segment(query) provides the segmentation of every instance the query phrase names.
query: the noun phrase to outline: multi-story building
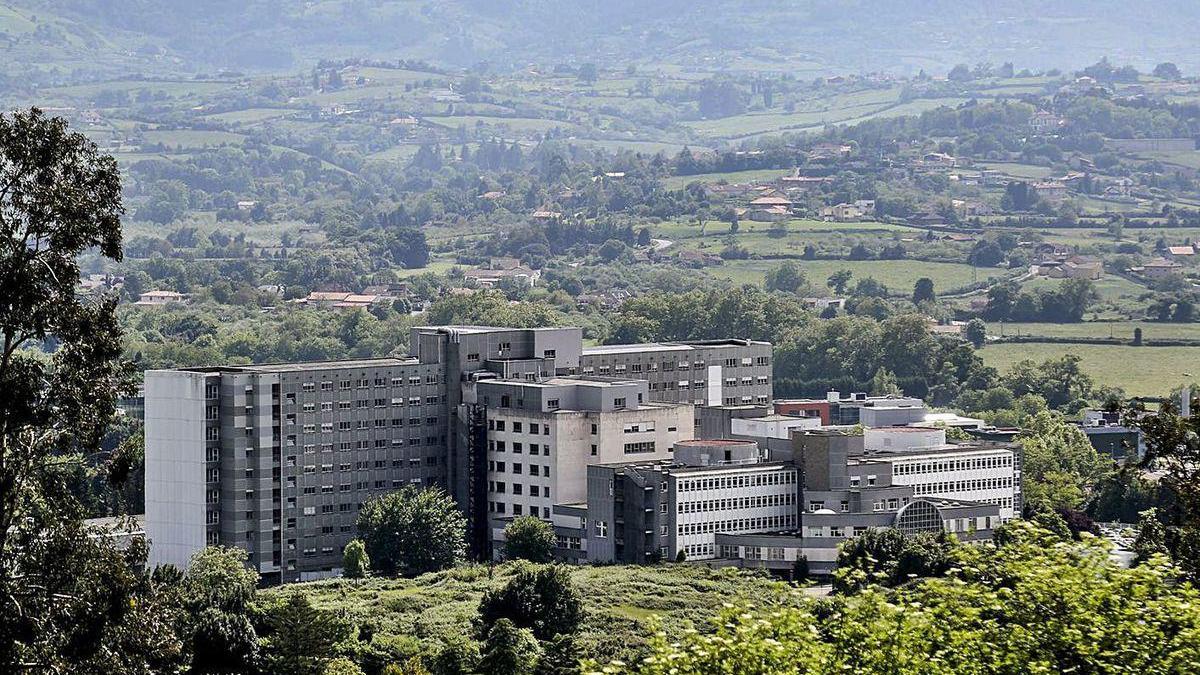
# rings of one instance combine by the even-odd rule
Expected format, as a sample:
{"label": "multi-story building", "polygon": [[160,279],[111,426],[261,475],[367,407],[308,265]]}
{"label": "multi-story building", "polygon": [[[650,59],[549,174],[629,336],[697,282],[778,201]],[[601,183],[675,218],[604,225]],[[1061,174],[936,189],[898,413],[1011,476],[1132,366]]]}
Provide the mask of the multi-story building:
{"label": "multi-story building", "polygon": [[709,406],[745,404],[768,404],[772,398],[772,347],[770,343],[746,340],[714,340],[704,341],[601,346],[585,348],[580,357],[579,374],[621,378],[630,377],[649,381],[651,400]]}
{"label": "multi-story building", "polygon": [[966,542],[990,538],[992,529],[1004,521],[998,505],[945,498],[933,494],[918,496],[913,486],[897,484],[892,476],[893,462],[863,453],[863,437],[836,430],[799,431],[794,435],[795,455],[801,471],[799,527],[792,530],[762,531],[748,534],[724,533],[717,536],[718,557],[732,564],[788,571],[803,557],[813,574],[829,574],[836,564],[839,544],[846,539],[865,533],[868,529],[895,527],[907,533],[949,531]]}
{"label": "multi-story building", "polygon": [[1001,517],[1007,520],[1020,513],[1022,505],[1020,453],[1015,445],[979,442],[947,444],[945,429],[937,428],[892,427],[864,429],[864,453],[876,462],[890,462],[893,484],[913,486],[915,497],[929,496],[999,506]]}
{"label": "multi-story building", "polygon": [[[707,403],[732,397],[770,400],[770,344],[744,341],[600,348],[584,358],[580,328],[515,329],[467,326],[414,328],[410,342],[412,357],[327,362],[149,371],[145,374],[146,534],[152,543],[151,562],[185,565],[193,553],[209,544],[241,545],[269,584],[336,574],[340,568],[342,547],[352,538],[358,508],[365,499],[409,483],[445,486],[468,515],[473,546],[485,553],[491,541],[489,504],[518,504],[489,494],[488,444],[488,416],[514,413],[478,397],[481,382],[504,380],[509,384],[489,382],[482,389],[530,383],[572,389],[562,377],[589,374],[617,376],[613,385],[580,385],[575,392],[629,388],[628,380],[641,380],[637,409],[628,395],[625,404],[667,430],[655,444],[691,437],[678,418],[691,408],[649,405],[653,403]],[[575,441],[559,443],[561,453],[574,453],[592,443]],[[579,413],[594,412],[616,421],[630,414],[586,408]],[[580,394],[558,394],[559,402],[590,399]],[[681,372],[688,372],[686,391],[679,386]]]}
{"label": "multi-story building", "polygon": [[492,527],[491,540],[496,545],[503,541],[503,526],[513,517],[530,514],[551,522],[553,504],[586,500],[588,464],[668,459],[679,440],[691,437],[694,418],[692,405],[649,402],[647,382],[639,380],[612,380],[553,378],[537,382],[513,380],[481,380],[474,386],[473,399],[486,417],[488,517]]}
{"label": "multi-story building", "polygon": [[762,461],[758,445],[751,441],[713,440],[687,440],[676,443],[674,456],[668,460],[589,465],[586,511],[573,504],[561,513],[576,518],[588,561],[638,563],[674,558],[682,551],[688,560],[705,560],[717,557],[716,540],[720,533],[755,532],[794,528],[797,523],[798,471],[791,463]]}

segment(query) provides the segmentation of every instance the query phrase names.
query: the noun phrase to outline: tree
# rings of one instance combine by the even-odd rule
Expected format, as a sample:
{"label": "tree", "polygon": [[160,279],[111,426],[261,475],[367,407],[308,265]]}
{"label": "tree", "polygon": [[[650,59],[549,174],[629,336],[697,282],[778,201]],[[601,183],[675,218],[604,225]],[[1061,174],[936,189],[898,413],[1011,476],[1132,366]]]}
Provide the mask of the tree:
{"label": "tree", "polygon": [[463,560],[466,552],[466,522],[454,501],[440,488],[419,488],[410,484],[400,489],[369,500],[362,506],[357,522],[359,535],[375,568],[386,575],[414,576],[447,568]]}
{"label": "tree", "polygon": [[190,671],[196,673],[239,673],[258,660],[258,636],[248,617],[249,606],[255,598],[259,575],[247,565],[248,553],[239,547],[207,547],[193,555],[181,585],[181,600],[191,620],[183,623],[180,632],[187,642],[191,656]]}
{"label": "tree", "polygon": [[370,566],[370,559],[367,553],[365,545],[362,540],[357,538],[352,540],[344,547],[343,556],[343,573],[346,578],[365,578],[369,574]]}
{"label": "tree", "polygon": [[279,675],[320,675],[329,661],[334,657],[336,645],[350,636],[351,625],[331,612],[314,608],[303,592],[296,591],[289,594],[282,603],[268,610],[267,621],[269,628],[265,649],[269,671]]}
{"label": "tree", "polygon": [[576,636],[569,634],[560,634],[543,643],[543,654],[535,671],[536,675],[581,675],[581,652]]}
{"label": "tree", "polygon": [[651,656],[632,666],[612,665],[610,672],[664,675],[671,673],[983,673],[1140,672],[1160,674],[1189,672],[1200,655],[1194,636],[1200,628],[1200,591],[1191,585],[1178,583],[1178,569],[1158,561],[1133,569],[1124,569],[1095,538],[1066,543],[1025,521],[1011,522],[1004,545],[958,546],[951,551],[956,563],[940,578],[919,579],[889,591],[873,587],[852,596],[801,602],[786,608],[732,606],[712,618],[712,630],[654,638]]}
{"label": "tree", "polygon": [[615,239],[607,239],[598,249],[598,253],[603,260],[610,262],[617,259],[627,251],[628,247],[622,241]]}
{"label": "tree", "polygon": [[452,634],[434,656],[431,666],[431,672],[435,675],[465,675],[476,672],[480,657],[479,643],[457,634]]}
{"label": "tree", "polygon": [[505,542],[504,546],[505,558],[509,560],[523,559],[535,563],[548,563],[552,561],[557,541],[553,528],[550,524],[532,515],[524,515],[514,519],[507,524],[504,529]]}
{"label": "tree", "polygon": [[578,78],[580,81],[590,85],[595,83],[598,79],[599,75],[597,65],[589,62],[580,65],[578,73]]}
{"label": "tree", "polygon": [[517,627],[530,629],[539,640],[546,640],[560,634],[572,634],[578,631],[583,619],[582,597],[572,582],[569,569],[561,565],[524,566],[501,588],[485,592],[479,604],[479,622],[483,634],[488,635],[493,626],[502,619],[511,620]]}
{"label": "tree", "polygon": [[787,261],[767,272],[764,281],[765,288],[769,291],[795,293],[807,287],[807,281],[804,274],[796,263]]}
{"label": "tree", "polygon": [[976,318],[970,320],[967,324],[964,330],[964,337],[970,344],[976,348],[982,347],[985,343],[987,330],[986,325],[982,320]]}
{"label": "tree", "polygon": [[1167,80],[1178,80],[1183,77],[1177,65],[1171,62],[1163,62],[1155,66],[1152,73],[1155,77]]}
{"label": "tree", "polygon": [[537,641],[528,629],[520,628],[508,619],[500,619],[491,628],[487,635],[478,669],[479,675],[533,675],[540,657],[540,649]]}
{"label": "tree", "polygon": [[330,660],[326,665],[321,675],[365,675],[364,671],[353,661],[348,658],[342,657]]}
{"label": "tree", "polygon": [[953,82],[964,82],[972,80],[972,73],[970,67],[966,64],[957,64],[948,72],[947,79]]}
{"label": "tree", "polygon": [[930,278],[922,277],[915,282],[912,298],[913,303],[918,306],[927,302],[933,302],[936,300],[933,281]]}
{"label": "tree", "polygon": [[955,545],[952,537],[944,532],[907,535],[894,528],[872,528],[865,533],[847,541],[840,547],[833,587],[838,593],[851,593],[872,584],[894,587],[918,577],[941,576],[948,571],[952,563],[951,549]]}
{"label": "tree", "polygon": [[874,396],[901,396],[903,393],[898,384],[895,374],[882,366],[872,378],[870,389],[870,393]]}
{"label": "tree", "polygon": [[827,284],[838,296],[843,295],[852,276],[851,270],[842,269],[833,273],[828,277]]}
{"label": "tree", "polygon": [[1081,509],[1092,488],[1112,471],[1112,461],[1098,453],[1081,430],[1051,412],[1042,412],[1026,420],[1024,429],[1017,438],[1022,447],[1022,471],[1024,498],[1027,509],[1033,512],[1061,509]]}
{"label": "tree", "polygon": [[102,459],[100,440],[114,419],[118,397],[131,391],[128,366],[120,362],[121,334],[115,316],[116,297],[83,301],[74,291],[80,277],[79,256],[89,249],[113,261],[121,260],[121,186],[118,165],[81,134],[69,132],[66,122],[33,109],[0,115],[0,332],[4,336],[0,361],[0,511],[0,666],[0,672],[122,673],[177,669],[182,647],[171,631],[173,609],[136,571],[144,563],[147,549],[142,543],[120,552],[109,535],[85,526],[79,501],[68,491],[62,475],[87,457]]}

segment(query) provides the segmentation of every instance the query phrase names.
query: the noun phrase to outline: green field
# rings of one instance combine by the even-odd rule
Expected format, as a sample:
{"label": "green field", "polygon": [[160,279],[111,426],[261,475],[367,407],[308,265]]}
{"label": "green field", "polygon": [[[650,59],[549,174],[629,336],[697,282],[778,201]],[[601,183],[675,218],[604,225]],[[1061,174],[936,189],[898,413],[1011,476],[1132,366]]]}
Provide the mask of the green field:
{"label": "green field", "polygon": [[[826,279],[836,271],[845,269],[852,271],[851,288],[860,279],[871,277],[887,286],[893,294],[906,295],[910,293],[916,280],[923,277],[932,279],[937,290],[943,291],[972,284],[975,269],[968,265],[955,263],[935,263],[909,260],[863,261],[828,260],[796,260],[798,265],[812,285],[820,292],[829,292],[825,285]],[[705,273],[717,278],[728,279],[736,283],[762,284],[766,272],[782,263],[778,260],[744,260],[740,261],[728,261],[719,266],[705,268]],[[997,276],[1001,274],[1001,270],[979,268],[978,280],[986,280],[990,275]]]}
{"label": "green field", "polygon": [[469,129],[479,126],[483,126],[508,129],[518,132],[544,132],[553,129],[561,129],[566,130],[573,129],[577,126],[570,122],[557,120],[536,118],[473,116],[464,115],[462,116],[431,116],[423,119],[428,122],[452,129],[463,127]]}
{"label": "green field", "polygon": [[1163,396],[1180,383],[1197,379],[1194,375],[1200,375],[1200,347],[1141,347],[1102,345],[1074,345],[1035,343],[1008,343],[984,346],[979,352],[986,364],[995,367],[1003,374],[1015,363],[1026,358],[1039,362],[1069,354],[1080,356],[1082,369],[1092,376],[1098,384],[1120,387],[1130,396]]}
{"label": "green field", "polygon": [[1052,337],[1085,338],[1104,338],[1113,337],[1119,339],[1132,340],[1135,328],[1142,328],[1143,340],[1166,339],[1200,339],[1200,323],[1162,323],[1138,321],[1099,321],[1097,322],[1065,323],[1022,323],[1012,322],[988,324],[988,335],[1007,336],[1026,335]]}
{"label": "green field", "polygon": [[[689,565],[659,565],[655,566],[571,566],[572,579],[583,596],[586,617],[580,639],[584,655],[605,662],[613,658],[638,658],[653,634],[651,621],[661,621],[661,629],[674,636],[691,627],[706,629],[709,619],[723,603],[750,602],[761,605],[782,601],[796,593],[788,585],[731,569],[715,570]],[[415,650],[421,646],[434,649],[451,635],[469,636],[480,598],[486,589],[502,587],[517,566],[509,564],[491,568],[479,564],[411,579],[338,580],[289,585],[285,588],[266,591],[268,595],[303,591],[317,607],[340,611],[357,624],[372,623],[376,628],[376,639],[408,641]]]}

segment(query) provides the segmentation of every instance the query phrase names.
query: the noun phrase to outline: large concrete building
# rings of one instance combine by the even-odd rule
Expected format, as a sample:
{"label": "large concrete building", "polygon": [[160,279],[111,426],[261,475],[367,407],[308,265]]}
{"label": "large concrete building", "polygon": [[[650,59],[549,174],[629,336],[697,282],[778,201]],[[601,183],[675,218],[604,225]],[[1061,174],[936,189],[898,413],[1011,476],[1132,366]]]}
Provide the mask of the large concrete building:
{"label": "large concrete building", "polygon": [[[409,358],[149,371],[145,374],[146,536],[151,540],[151,562],[185,565],[192,554],[209,544],[237,545],[248,550],[252,564],[271,583],[335,575],[341,569],[341,550],[354,534],[354,522],[362,501],[406,484],[445,486],[467,513],[475,549],[485,551],[492,544],[495,510],[504,503],[505,515],[519,504],[523,513],[555,502],[556,484],[583,486],[587,462],[577,465],[578,448],[592,443],[575,443],[596,417],[605,437],[597,445],[605,459],[624,455],[627,443],[653,443],[653,457],[662,455],[675,441],[692,437],[691,407],[736,401],[770,403],[770,344],[740,340],[583,348],[580,328],[423,327],[412,329]],[[494,414],[496,420],[528,415],[521,424],[551,425],[550,483],[534,482],[551,490],[549,500],[517,500],[507,487],[511,480],[499,481],[489,444],[503,433],[487,423]],[[655,432],[634,431],[625,442],[626,424],[653,422]],[[506,483],[505,497],[496,494],[498,482]]]}

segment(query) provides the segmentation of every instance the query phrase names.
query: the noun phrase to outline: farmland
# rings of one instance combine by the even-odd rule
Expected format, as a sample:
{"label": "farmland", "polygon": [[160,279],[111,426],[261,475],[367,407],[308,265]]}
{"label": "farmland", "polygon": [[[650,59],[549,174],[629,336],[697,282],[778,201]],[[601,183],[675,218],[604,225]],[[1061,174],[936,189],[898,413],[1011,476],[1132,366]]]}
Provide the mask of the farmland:
{"label": "farmland", "polygon": [[1016,362],[1027,359],[1038,362],[1071,354],[1079,356],[1081,369],[1095,380],[1097,384],[1119,387],[1132,396],[1163,396],[1177,385],[1194,380],[1200,349],[1193,347],[1138,347],[1128,346],[1022,343],[987,345],[979,352],[985,363],[1004,373]]}

